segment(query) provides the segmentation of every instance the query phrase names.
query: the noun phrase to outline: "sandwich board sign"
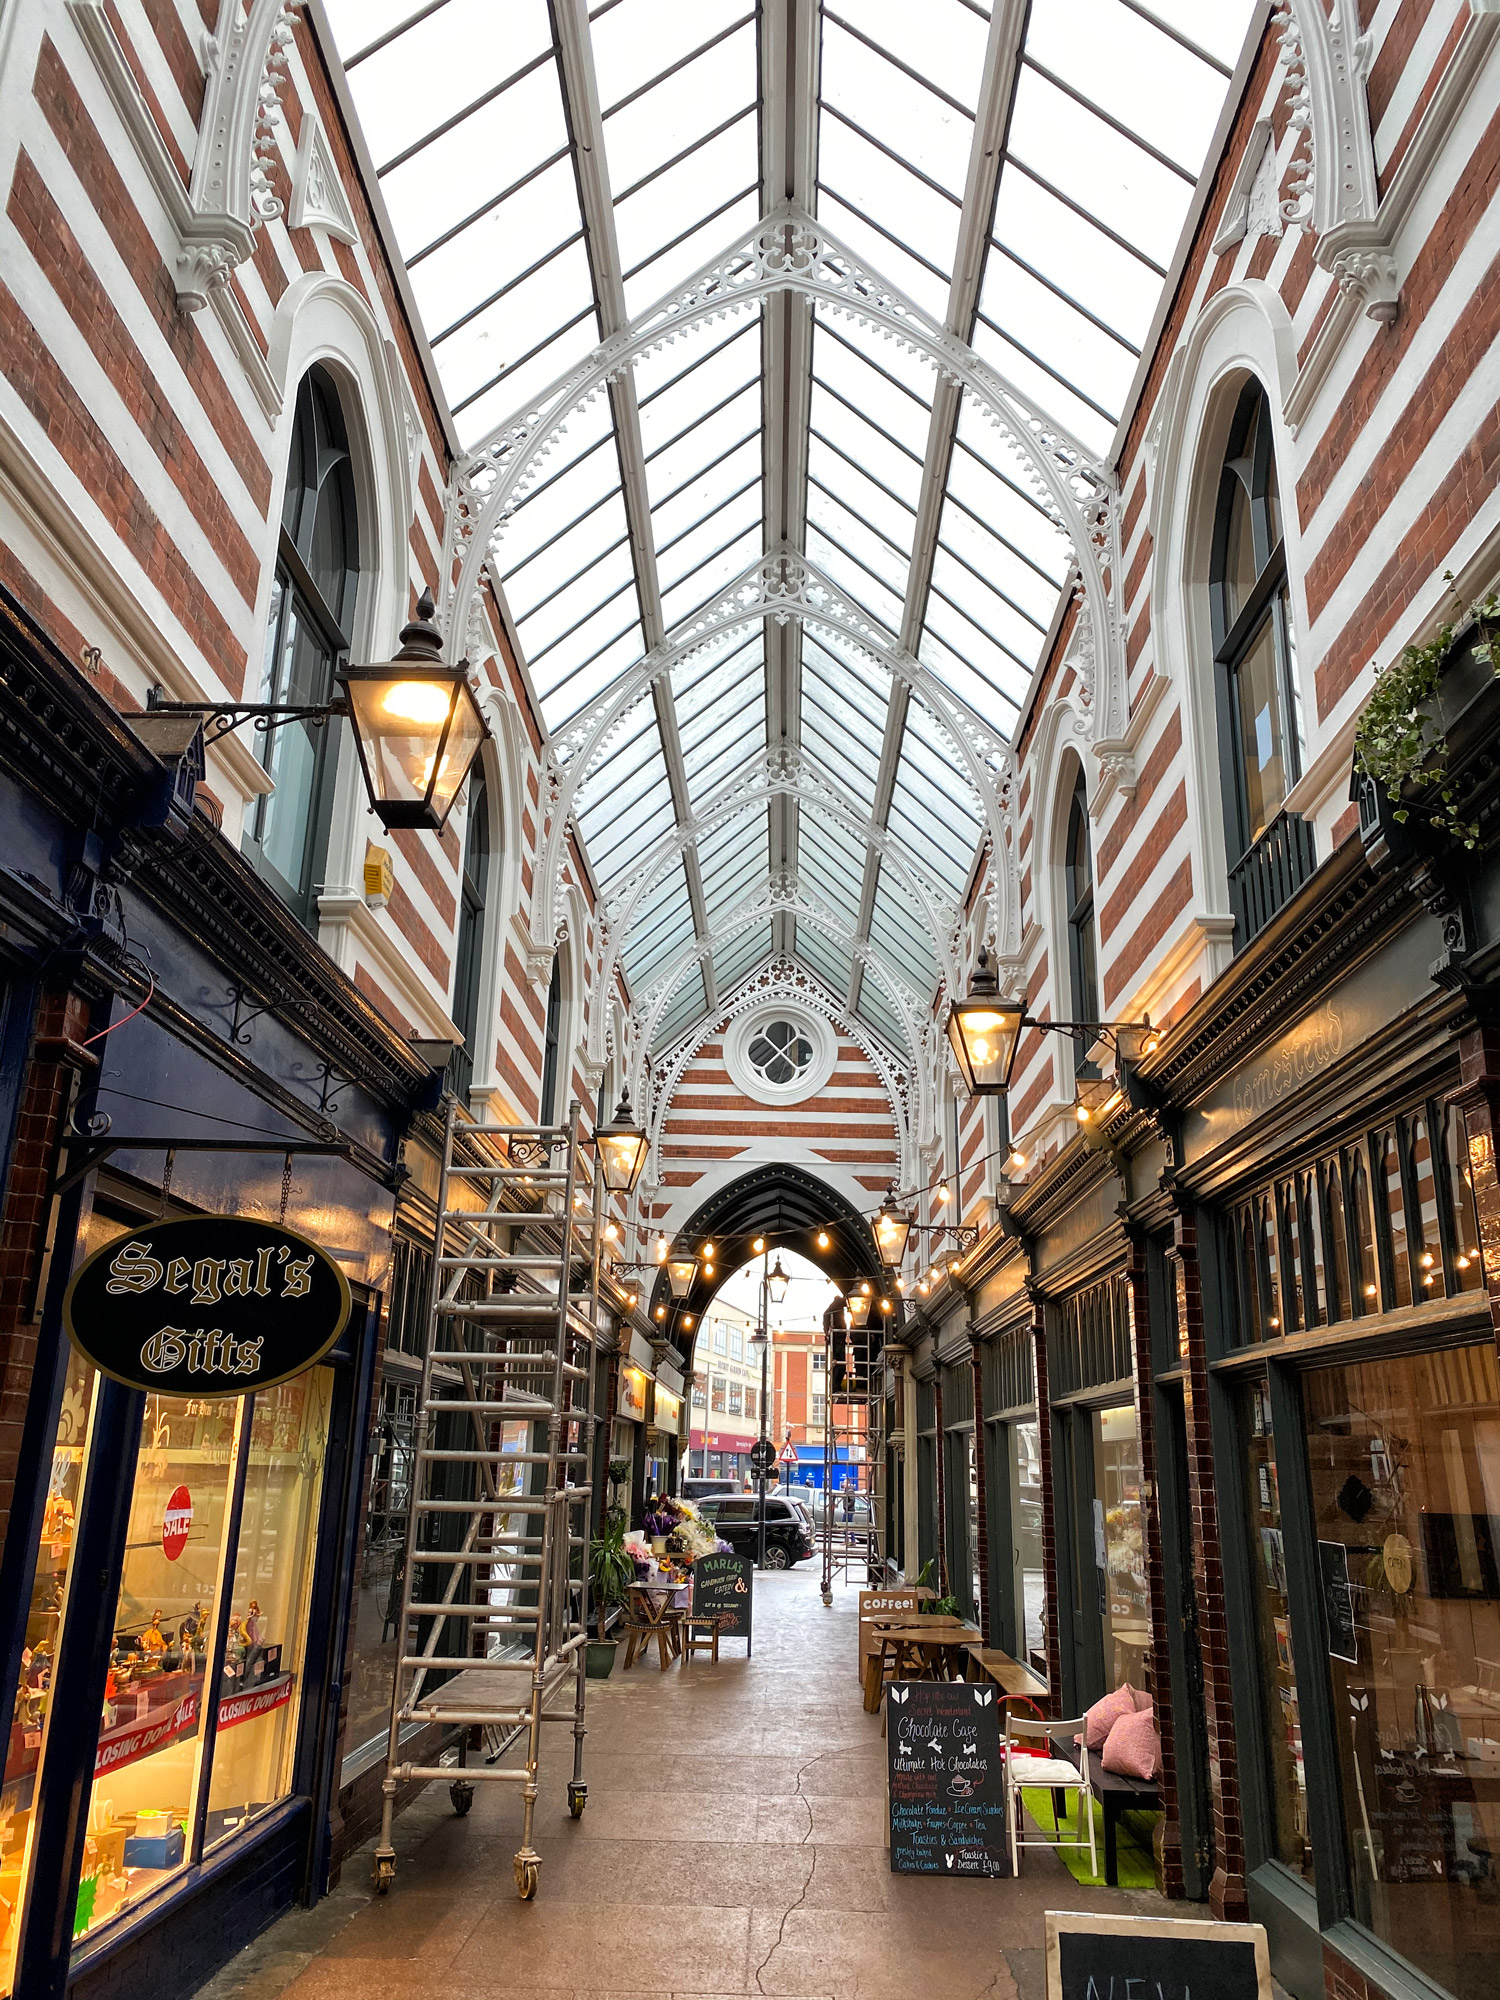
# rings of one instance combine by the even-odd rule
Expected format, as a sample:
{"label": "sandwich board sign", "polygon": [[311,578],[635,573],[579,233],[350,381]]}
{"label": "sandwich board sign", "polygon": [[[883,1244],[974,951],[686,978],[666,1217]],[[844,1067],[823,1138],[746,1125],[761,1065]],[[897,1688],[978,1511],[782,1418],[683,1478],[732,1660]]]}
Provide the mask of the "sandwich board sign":
{"label": "sandwich board sign", "polygon": [[896,1681],[887,1688],[888,1838],[891,1872],[1004,1878],[1012,1874],[1006,1826],[999,1706],[995,1688],[988,1683]]}
{"label": "sandwich board sign", "polygon": [[1262,1925],[1050,1911],[1046,1913],[1046,2000],[1272,2000],[1267,1931]]}

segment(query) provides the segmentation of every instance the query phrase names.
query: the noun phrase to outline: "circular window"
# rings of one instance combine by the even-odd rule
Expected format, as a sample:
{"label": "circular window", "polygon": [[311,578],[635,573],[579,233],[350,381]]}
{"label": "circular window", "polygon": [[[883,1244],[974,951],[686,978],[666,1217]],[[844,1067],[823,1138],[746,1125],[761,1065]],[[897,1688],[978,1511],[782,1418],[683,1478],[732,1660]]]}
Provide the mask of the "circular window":
{"label": "circular window", "polygon": [[760,1081],[782,1090],[800,1080],[811,1067],[813,1056],[812,1044],[805,1033],[794,1023],[785,1019],[776,1019],[756,1028],[745,1051],[748,1065]]}
{"label": "circular window", "polygon": [[740,1090],[761,1103],[783,1105],[798,1102],[822,1089],[833,1073],[837,1052],[837,1036],[819,1014],[784,1001],[772,1001],[732,1022],[725,1038],[724,1053],[728,1073]]}

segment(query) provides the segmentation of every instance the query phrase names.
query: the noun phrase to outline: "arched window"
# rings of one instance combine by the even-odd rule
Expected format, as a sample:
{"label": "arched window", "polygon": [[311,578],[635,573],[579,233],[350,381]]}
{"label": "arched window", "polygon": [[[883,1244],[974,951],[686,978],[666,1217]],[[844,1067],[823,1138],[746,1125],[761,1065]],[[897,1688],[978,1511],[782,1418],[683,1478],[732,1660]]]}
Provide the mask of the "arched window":
{"label": "arched window", "polygon": [[[337,389],[325,371],[315,368],[304,377],[298,392],[259,698],[263,703],[316,706],[332,698],[334,668],[349,651],[359,570],[357,510],[346,429]],[[244,844],[257,869],[305,924],[313,926],[326,851],[341,724],[282,723],[255,740],[276,790],[259,799]]]}
{"label": "arched window", "polygon": [[490,821],[487,783],[481,770],[476,769],[471,782],[460,891],[452,1019],[465,1038],[463,1048],[456,1047],[449,1065],[448,1080],[456,1095],[465,1102],[473,1074],[483,960],[484,920],[490,864]]}
{"label": "arched window", "polygon": [[1301,734],[1285,557],[1269,407],[1261,384],[1252,381],[1239,398],[1221,474],[1211,560],[1211,589],[1227,851],[1239,946],[1248,941],[1313,870],[1312,832],[1299,817],[1283,817],[1283,803],[1301,771]]}
{"label": "arched window", "polygon": [[[1071,1019],[1082,1022],[1100,1020],[1092,860],[1085,778],[1080,770],[1070,804],[1065,849],[1064,882],[1069,951]],[[1075,1061],[1075,1073],[1086,1076],[1097,1073],[1086,1061]]]}
{"label": "arched window", "polygon": [[558,1108],[562,1003],[563,997],[561,956],[560,952],[554,956],[547,1001],[540,1110],[540,1122],[545,1126],[557,1122]]}

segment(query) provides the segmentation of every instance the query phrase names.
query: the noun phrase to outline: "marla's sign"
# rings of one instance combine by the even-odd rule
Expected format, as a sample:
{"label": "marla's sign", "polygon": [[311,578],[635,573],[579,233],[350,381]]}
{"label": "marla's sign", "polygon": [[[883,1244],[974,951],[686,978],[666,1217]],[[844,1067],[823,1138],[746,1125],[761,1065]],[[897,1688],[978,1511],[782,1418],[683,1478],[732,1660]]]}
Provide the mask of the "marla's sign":
{"label": "marla's sign", "polygon": [[313,1243],[292,1231],[251,1218],[198,1217],[143,1227],[106,1245],[77,1269],[65,1299],[65,1321],[72,1341],[100,1370],[131,1387],[183,1394],[243,1395],[290,1378],[321,1358],[341,1334],[350,1313],[350,1288],[339,1266]]}

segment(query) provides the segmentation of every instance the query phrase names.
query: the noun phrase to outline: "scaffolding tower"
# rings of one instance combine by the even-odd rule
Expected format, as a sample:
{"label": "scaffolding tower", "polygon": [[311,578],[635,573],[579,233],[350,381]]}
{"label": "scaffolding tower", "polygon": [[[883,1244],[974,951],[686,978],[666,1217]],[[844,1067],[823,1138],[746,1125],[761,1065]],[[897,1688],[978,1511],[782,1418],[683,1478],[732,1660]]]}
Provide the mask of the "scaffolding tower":
{"label": "scaffolding tower", "polygon": [[[535,1896],[540,1863],[532,1842],[544,1726],[572,1723],[573,1755],[567,1802],[575,1819],[584,1811],[586,1593],[593,1486],[601,1181],[584,1147],[577,1103],[561,1127],[516,1127],[468,1122],[450,1102],[440,1177],[426,1347],[419,1395],[376,1884],[384,1895],[395,1875],[392,1822],[398,1787],[413,1781],[449,1780],[455,1811],[468,1812],[475,1780],[521,1785],[525,1824],[512,1867],[521,1899]],[[411,1738],[434,1724],[443,1731],[427,1762],[410,1761]],[[481,1743],[487,1755],[473,1765],[466,1754]],[[519,1747],[519,1765],[500,1760]]]}
{"label": "scaffolding tower", "polygon": [[[842,1316],[835,1306],[825,1333],[825,1405],[823,1518],[821,1526],[822,1593],[825,1604],[831,1604],[835,1573],[841,1574],[846,1584],[860,1573],[872,1587],[885,1584],[885,1516],[884,1365],[879,1326],[845,1327],[836,1324]],[[842,1474],[852,1478],[869,1503],[869,1521],[850,1520],[843,1520],[834,1480]],[[868,1474],[861,1485],[858,1478],[861,1462]]]}

